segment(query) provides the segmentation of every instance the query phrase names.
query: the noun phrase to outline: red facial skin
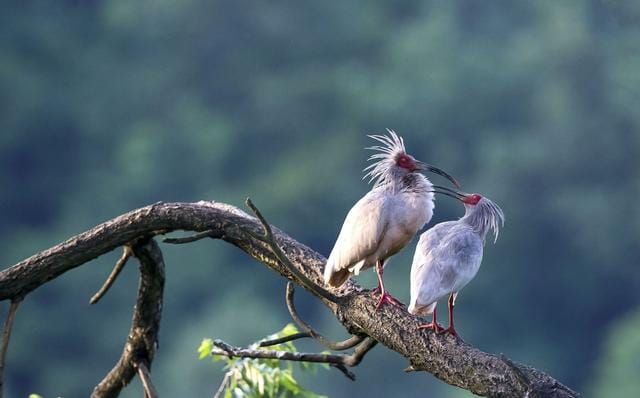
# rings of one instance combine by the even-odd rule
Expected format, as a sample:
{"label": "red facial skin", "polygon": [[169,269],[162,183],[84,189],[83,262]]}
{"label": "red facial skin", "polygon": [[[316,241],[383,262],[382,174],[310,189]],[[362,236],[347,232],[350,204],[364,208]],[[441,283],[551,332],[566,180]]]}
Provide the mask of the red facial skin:
{"label": "red facial skin", "polygon": [[466,195],[462,200],[465,204],[474,205],[475,205],[480,201],[482,197],[478,194],[469,194],[471,195]]}
{"label": "red facial skin", "polygon": [[410,156],[405,154],[400,154],[397,159],[396,162],[398,166],[412,171],[417,169],[417,166],[414,159]]}

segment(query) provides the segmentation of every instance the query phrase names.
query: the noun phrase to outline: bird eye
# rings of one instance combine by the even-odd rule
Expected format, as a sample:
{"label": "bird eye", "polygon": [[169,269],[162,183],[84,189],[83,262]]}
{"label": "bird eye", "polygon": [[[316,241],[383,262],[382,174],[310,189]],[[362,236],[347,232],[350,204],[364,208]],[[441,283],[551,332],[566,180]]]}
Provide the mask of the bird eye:
{"label": "bird eye", "polygon": [[406,155],[402,155],[398,157],[397,163],[400,167],[407,168],[411,168],[413,165],[413,163],[411,159]]}

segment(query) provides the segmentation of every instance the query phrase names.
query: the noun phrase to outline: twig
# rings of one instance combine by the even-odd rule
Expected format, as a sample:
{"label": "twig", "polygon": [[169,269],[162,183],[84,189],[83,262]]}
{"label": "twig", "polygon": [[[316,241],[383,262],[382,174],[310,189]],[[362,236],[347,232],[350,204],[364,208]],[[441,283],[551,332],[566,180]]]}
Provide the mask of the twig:
{"label": "twig", "polygon": [[280,344],[291,341],[297,340],[303,338],[310,338],[314,336],[309,332],[299,332],[294,334],[293,334],[279,338],[274,339],[270,340],[264,340],[259,343],[259,347],[267,347]]}
{"label": "twig", "polygon": [[293,282],[288,281],[286,288],[286,301],[287,307],[292,318],[299,328],[310,334],[310,336],[326,347],[332,350],[340,351],[349,349],[361,343],[365,338],[365,336],[359,336],[355,335],[346,340],[338,342],[334,342],[326,338],[318,332],[316,331],[299,316],[294,303],[294,294],[295,292]]}
{"label": "twig", "polygon": [[355,375],[346,369],[347,366],[351,367],[359,364],[366,353],[378,343],[374,339],[367,338],[363,343],[356,348],[353,353],[349,355],[337,354],[311,353],[296,352],[269,350],[260,350],[236,347],[230,345],[218,339],[213,343],[216,348],[212,349],[211,354],[216,355],[226,356],[230,358],[237,357],[242,358],[273,359],[303,362],[324,363],[331,365],[341,371],[350,379],[355,380]]}
{"label": "twig", "polygon": [[145,398],[158,398],[159,395],[151,379],[151,375],[149,370],[147,366],[142,360],[137,363],[138,374],[141,380],[145,394]]}
{"label": "twig", "polygon": [[189,243],[200,240],[206,238],[212,238],[217,239],[222,237],[222,234],[218,231],[211,230],[207,230],[196,234],[184,237],[176,238],[164,238],[163,241],[164,243],[175,244],[182,244]]}
{"label": "twig", "polygon": [[90,304],[94,304],[98,302],[107,292],[115,281],[115,280],[122,270],[133,253],[130,245],[124,245],[122,255],[116,263],[112,271],[98,292],[93,295],[90,300]]}
{"label": "twig", "polygon": [[218,389],[214,395],[213,398],[219,398],[224,392],[224,390],[232,374],[232,370],[230,370],[226,372],[224,377]]}
{"label": "twig", "polygon": [[9,309],[5,322],[2,337],[0,348],[0,398],[4,397],[3,396],[4,377],[5,360],[12,329],[14,319],[19,305],[22,300],[22,297],[12,299]]}
{"label": "twig", "polygon": [[271,251],[275,256],[278,261],[297,277],[300,282],[308,289],[320,296],[334,303],[338,301],[338,297],[314,282],[308,277],[294,266],[289,259],[276,242],[270,225],[258,209],[253,203],[249,197],[246,201],[247,206],[252,210],[262,225],[264,232],[264,236],[247,229],[242,229],[254,238],[268,245]]}

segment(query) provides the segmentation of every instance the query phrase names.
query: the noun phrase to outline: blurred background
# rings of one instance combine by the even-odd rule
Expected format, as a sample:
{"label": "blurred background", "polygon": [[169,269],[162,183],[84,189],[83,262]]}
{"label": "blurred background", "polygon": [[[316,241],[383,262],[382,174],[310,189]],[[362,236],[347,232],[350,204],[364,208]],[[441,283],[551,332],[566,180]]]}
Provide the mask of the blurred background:
{"label": "blurred background", "polygon": [[[640,391],[640,247],[640,215],[636,201],[640,196],[640,3],[631,1],[491,1],[308,2],[71,0],[67,1],[4,1],[0,22],[0,264],[5,267],[124,212],[158,201],[217,200],[240,206],[249,195],[273,224],[327,256],[348,209],[371,187],[361,180],[372,141],[365,136],[391,127],[404,136],[409,152],[454,174],[469,191],[482,192],[502,206],[507,222],[496,245],[487,243],[482,269],[458,299],[456,323],[463,339],[479,348],[542,369],[588,397],[629,397]],[[167,283],[160,347],[152,373],[163,396],[212,396],[223,376],[220,365],[197,359],[196,349],[203,337],[217,337],[242,346],[280,329],[290,320],[283,302],[285,280],[226,243],[208,240],[177,247],[162,245],[167,264]],[[7,360],[7,397],[23,397],[34,391],[46,397],[86,397],[119,356],[128,331],[137,285],[136,263],[129,264],[108,295],[95,307],[88,304],[121,253],[117,250],[66,274],[29,295],[18,312]],[[355,384],[334,370],[301,376],[303,385],[329,396],[469,397],[469,393],[442,383],[429,374],[403,373],[407,360],[379,345],[356,370]],[[346,337],[343,329],[322,304],[300,291],[298,309],[309,322],[335,339]],[[391,261],[385,276],[391,293],[408,302],[408,277],[415,241]],[[461,205],[440,197],[433,223],[462,216]],[[376,286],[373,271],[358,278],[366,288]],[[123,397],[140,397],[139,385],[124,389]],[[322,348],[308,342],[298,348],[318,352]]]}

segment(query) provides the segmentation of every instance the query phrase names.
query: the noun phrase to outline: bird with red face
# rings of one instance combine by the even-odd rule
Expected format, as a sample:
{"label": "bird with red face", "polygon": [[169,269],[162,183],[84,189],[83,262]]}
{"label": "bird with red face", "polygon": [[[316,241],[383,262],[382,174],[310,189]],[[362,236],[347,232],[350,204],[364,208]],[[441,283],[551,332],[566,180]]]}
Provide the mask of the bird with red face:
{"label": "bird with red face", "polygon": [[[442,187],[434,186],[436,192],[453,197],[462,202],[465,208],[465,215],[458,220],[439,223],[421,234],[414,256],[411,270],[410,283],[411,298],[408,310],[412,314],[424,316],[432,313],[432,321],[419,326],[439,332],[447,332],[453,335],[457,335],[454,324],[453,310],[458,292],[474,278],[480,267],[483,254],[483,246],[487,233],[491,230],[494,236],[494,244],[497,240],[499,230],[504,224],[504,213],[494,202],[478,194],[468,194]],[[449,326],[446,330],[436,322],[436,301],[448,295]]]}
{"label": "bird with red face", "polygon": [[377,152],[368,159],[375,161],[366,168],[365,178],[370,177],[375,183],[372,189],[354,205],[348,213],[324,269],[324,280],[326,284],[335,287],[342,285],[351,275],[375,266],[379,286],[373,291],[380,294],[376,309],[386,302],[402,306],[400,302],[389,294],[385,288],[383,280],[383,268],[388,258],[399,252],[432,217],[434,205],[432,184],[420,171],[429,171],[442,175],[458,187],[457,181],[447,173],[437,167],[420,162],[406,152],[403,139],[393,131],[387,130],[389,135],[374,135],[368,136],[382,144],[368,148]]}

